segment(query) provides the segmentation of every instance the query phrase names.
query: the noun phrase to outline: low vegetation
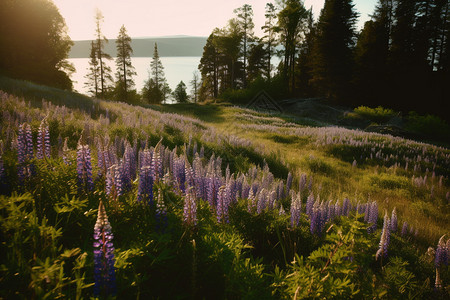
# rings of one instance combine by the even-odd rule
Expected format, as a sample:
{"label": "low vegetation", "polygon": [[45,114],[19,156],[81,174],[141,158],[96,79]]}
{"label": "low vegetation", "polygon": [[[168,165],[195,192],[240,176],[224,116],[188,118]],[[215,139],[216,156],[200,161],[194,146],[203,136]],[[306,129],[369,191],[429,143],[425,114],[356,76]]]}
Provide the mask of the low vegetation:
{"label": "low vegetation", "polygon": [[[18,90],[0,93],[0,154],[0,224],[2,235],[0,270],[0,298],[109,298],[245,298],[249,299],[330,298],[386,299],[421,298],[445,299],[448,295],[449,197],[450,150],[389,135],[335,127],[306,127],[282,115],[272,115],[222,104],[161,106],[147,107],[91,99],[27,84],[24,89],[43,90],[38,100]],[[64,95],[69,99],[65,106]]]}

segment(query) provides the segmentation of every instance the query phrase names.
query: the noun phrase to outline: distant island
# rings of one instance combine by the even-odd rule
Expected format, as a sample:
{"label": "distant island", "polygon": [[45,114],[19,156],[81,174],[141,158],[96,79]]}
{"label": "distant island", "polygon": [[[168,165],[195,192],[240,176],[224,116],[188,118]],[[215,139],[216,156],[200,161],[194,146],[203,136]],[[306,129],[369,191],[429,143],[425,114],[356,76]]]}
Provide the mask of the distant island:
{"label": "distant island", "polygon": [[[154,44],[157,42],[159,54],[162,57],[191,56],[202,56],[203,48],[206,43],[207,37],[181,36],[170,36],[166,37],[132,38],[133,57],[152,57],[154,49]],[[74,41],[74,44],[69,54],[69,58],[85,58],[89,57],[91,44],[91,40],[83,40],[81,41]],[[114,57],[116,56],[116,48],[115,39],[110,39],[108,44],[106,44],[105,51],[109,54]]]}

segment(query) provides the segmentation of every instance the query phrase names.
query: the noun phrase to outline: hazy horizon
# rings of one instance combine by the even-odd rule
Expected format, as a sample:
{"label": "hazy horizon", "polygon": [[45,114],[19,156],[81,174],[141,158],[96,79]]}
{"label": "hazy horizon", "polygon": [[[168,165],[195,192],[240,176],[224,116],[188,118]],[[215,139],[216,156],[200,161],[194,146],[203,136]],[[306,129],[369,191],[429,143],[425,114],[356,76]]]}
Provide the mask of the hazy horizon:
{"label": "hazy horizon", "polygon": [[[102,32],[109,40],[117,37],[120,27],[124,24],[130,37],[190,36],[208,37],[215,27],[222,28],[226,26],[228,21],[234,17],[234,9],[241,7],[245,4],[251,5],[254,13],[253,20],[255,25],[254,29],[255,35],[262,36],[261,26],[265,23],[265,6],[268,1],[254,0],[237,0],[221,1],[195,0],[187,2],[174,0],[151,2],[144,0],[121,1],[117,0],[81,0],[77,1],[53,0],[66,22],[70,38],[75,41],[94,39],[95,25],[94,16],[96,8],[100,9],[104,17],[102,25]],[[360,15],[357,25],[358,30],[370,18],[377,0],[354,0],[355,9]],[[317,19],[324,4],[324,0],[305,0],[304,4],[307,9],[312,8],[315,18]]]}

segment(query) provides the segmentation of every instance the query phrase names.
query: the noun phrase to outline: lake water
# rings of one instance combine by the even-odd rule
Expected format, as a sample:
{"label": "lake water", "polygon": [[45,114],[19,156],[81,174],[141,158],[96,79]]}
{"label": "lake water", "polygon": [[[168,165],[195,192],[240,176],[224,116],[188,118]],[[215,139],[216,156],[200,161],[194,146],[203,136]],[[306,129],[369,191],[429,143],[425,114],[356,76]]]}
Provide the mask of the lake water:
{"label": "lake water", "polygon": [[[174,90],[181,80],[186,84],[188,95],[191,90],[190,82],[193,78],[193,72],[198,71],[198,67],[201,57],[160,57],[162,63],[164,68],[165,77],[171,89]],[[73,82],[74,88],[78,92],[86,94],[88,89],[84,87],[86,80],[84,77],[88,72],[89,62],[89,58],[73,58],[68,60],[76,67],[76,72],[72,74],[71,78]],[[137,75],[133,77],[137,91],[140,92],[149,76],[150,63],[152,59],[151,57],[133,57],[131,59],[136,71]],[[107,63],[111,67],[115,75],[115,64],[113,59]]]}

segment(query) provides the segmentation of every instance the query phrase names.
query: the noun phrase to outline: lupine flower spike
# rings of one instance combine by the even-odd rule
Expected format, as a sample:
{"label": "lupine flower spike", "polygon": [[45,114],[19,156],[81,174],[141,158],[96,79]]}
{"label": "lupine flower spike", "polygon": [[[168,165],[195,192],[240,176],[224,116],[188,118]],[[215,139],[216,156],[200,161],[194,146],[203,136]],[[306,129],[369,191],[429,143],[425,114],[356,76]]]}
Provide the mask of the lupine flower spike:
{"label": "lupine flower spike", "polygon": [[184,208],[184,221],[188,226],[192,226],[192,227],[197,225],[197,207],[195,195],[195,191],[191,186],[187,192],[185,197]]}
{"label": "lupine flower spike", "polygon": [[37,151],[36,155],[37,159],[50,158],[50,142],[49,127],[47,123],[46,119],[43,119],[40,125],[38,133],[37,142]]}
{"label": "lupine flower spike", "polygon": [[115,262],[114,255],[114,247],[112,242],[113,236],[111,229],[110,223],[109,223],[103,202],[100,200],[97,220],[94,229],[94,244],[93,242],[94,250],[94,295],[97,296],[104,295],[102,296],[115,295],[116,293],[116,285],[114,263]]}
{"label": "lupine flower spike", "polygon": [[383,228],[380,240],[379,250],[376,253],[376,257],[377,261],[379,257],[387,257],[387,255],[388,251],[387,251],[390,239],[390,221],[388,215],[386,210],[386,212],[384,218]]}
{"label": "lupine flower spike", "polygon": [[438,289],[442,288],[442,282],[440,276],[440,270],[442,265],[448,265],[449,251],[448,246],[450,239],[446,243],[444,239],[446,235],[443,235],[440,239],[437,246],[435,253],[435,263],[436,273],[435,288]]}
{"label": "lupine flower spike", "polygon": [[83,189],[91,190],[93,189],[92,170],[91,157],[90,150],[88,145],[83,145],[80,138],[77,149],[77,171],[79,187]]}

